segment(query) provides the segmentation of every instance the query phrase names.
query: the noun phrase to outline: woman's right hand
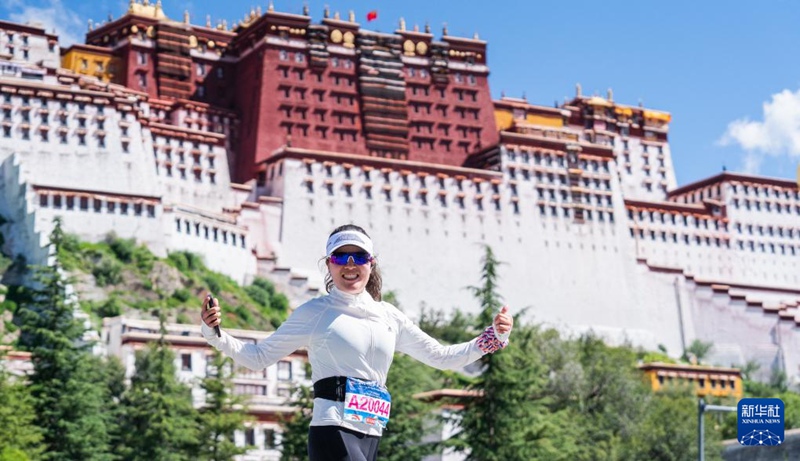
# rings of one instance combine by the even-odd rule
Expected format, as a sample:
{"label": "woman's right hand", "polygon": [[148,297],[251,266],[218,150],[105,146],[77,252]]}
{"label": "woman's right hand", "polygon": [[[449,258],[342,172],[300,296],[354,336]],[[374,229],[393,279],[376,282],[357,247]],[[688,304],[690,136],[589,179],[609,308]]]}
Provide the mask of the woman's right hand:
{"label": "woman's right hand", "polygon": [[220,325],[221,321],[221,315],[218,299],[208,296],[206,296],[203,301],[202,320],[208,326],[213,328]]}

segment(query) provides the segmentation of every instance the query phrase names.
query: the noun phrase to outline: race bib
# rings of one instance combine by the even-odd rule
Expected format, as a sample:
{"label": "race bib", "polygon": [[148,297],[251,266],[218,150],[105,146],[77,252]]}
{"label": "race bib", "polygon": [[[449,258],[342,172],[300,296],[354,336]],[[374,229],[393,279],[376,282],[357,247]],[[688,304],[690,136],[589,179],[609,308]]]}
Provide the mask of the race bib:
{"label": "race bib", "polygon": [[356,421],[384,429],[390,417],[391,397],[387,389],[378,383],[347,378],[345,395],[343,419],[347,421]]}

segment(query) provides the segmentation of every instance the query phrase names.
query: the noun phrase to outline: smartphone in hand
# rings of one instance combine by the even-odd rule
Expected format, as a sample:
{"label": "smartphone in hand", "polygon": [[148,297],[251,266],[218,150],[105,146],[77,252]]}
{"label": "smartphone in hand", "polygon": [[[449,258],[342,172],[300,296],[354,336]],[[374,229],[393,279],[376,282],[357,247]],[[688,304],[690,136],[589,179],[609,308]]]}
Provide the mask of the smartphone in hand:
{"label": "smartphone in hand", "polygon": [[[210,292],[207,296],[208,301],[207,304],[206,309],[210,309],[214,307],[214,299],[211,293]],[[221,333],[219,325],[213,327],[218,337],[221,337]]]}

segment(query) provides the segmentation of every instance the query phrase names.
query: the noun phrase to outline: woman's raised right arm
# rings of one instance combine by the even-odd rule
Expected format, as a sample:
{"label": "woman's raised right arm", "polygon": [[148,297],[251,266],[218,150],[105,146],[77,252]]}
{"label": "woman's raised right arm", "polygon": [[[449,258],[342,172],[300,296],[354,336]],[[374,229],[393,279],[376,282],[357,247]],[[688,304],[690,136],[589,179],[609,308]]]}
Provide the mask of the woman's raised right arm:
{"label": "woman's raised right arm", "polygon": [[260,370],[273,364],[300,348],[309,345],[312,333],[323,310],[320,306],[309,306],[309,302],[296,309],[286,321],[282,323],[278,329],[265,339],[256,344],[248,343],[242,341],[221,330],[221,336],[217,337],[213,327],[219,324],[219,308],[216,302],[212,308],[206,310],[204,302],[203,322],[201,326],[202,334],[209,344],[233,359],[236,363],[254,370]]}

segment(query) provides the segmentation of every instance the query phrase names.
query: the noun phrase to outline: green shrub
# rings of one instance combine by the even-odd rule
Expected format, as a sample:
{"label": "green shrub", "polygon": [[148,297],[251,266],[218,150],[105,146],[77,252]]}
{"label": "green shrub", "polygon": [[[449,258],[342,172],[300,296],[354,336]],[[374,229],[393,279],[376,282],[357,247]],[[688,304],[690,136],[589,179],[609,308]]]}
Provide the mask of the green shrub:
{"label": "green shrub", "polygon": [[289,308],[289,301],[287,297],[282,293],[277,293],[272,299],[272,305],[273,309],[279,312],[286,313]]}
{"label": "green shrub", "polygon": [[98,306],[94,311],[102,318],[119,316],[122,312],[122,305],[120,301],[115,297],[111,297],[103,303]]}
{"label": "green shrub", "polygon": [[80,241],[75,234],[65,234],[62,240],[61,249],[66,252],[75,254],[80,252]]}
{"label": "green shrub", "polygon": [[270,296],[274,295],[275,291],[274,284],[270,281],[261,277],[257,277],[253,280],[252,285],[260,288],[266,291]]}
{"label": "green shrub", "polygon": [[193,271],[203,271],[206,267],[201,256],[195,253],[190,252],[186,252],[186,257],[189,269]]}
{"label": "green shrub", "polygon": [[176,299],[182,303],[188,302],[192,298],[192,294],[189,289],[184,288],[180,288],[175,290],[172,297]]}
{"label": "green shrub", "polygon": [[179,312],[176,317],[176,322],[182,324],[192,324],[194,323],[190,317],[184,312]]}
{"label": "green shrub", "polygon": [[143,273],[147,273],[151,272],[156,258],[148,248],[143,245],[138,245],[134,250],[132,257],[135,264],[138,270]]}
{"label": "green shrub", "polygon": [[103,286],[117,284],[122,281],[122,264],[115,260],[105,256],[100,259],[98,264],[93,268],[92,273],[96,280],[97,286]]}
{"label": "green shrub", "polygon": [[194,253],[186,251],[180,251],[168,254],[168,260],[170,260],[178,270],[185,274],[189,272],[198,272],[205,269],[205,265],[201,257]]}
{"label": "green shrub", "polygon": [[189,268],[188,262],[186,256],[186,252],[172,252],[174,253],[169,253],[168,257],[168,261],[172,262],[175,268],[177,268],[180,272],[184,273],[188,271],[188,266]]}
{"label": "green shrub", "polygon": [[269,310],[271,307],[270,297],[271,299],[270,293],[261,287],[254,284],[249,286],[245,287],[245,291],[251,299],[260,305],[264,309]]}
{"label": "green shrub", "polygon": [[112,234],[110,234],[105,240],[113,253],[119,260],[125,263],[131,263],[133,255],[136,248],[136,243],[134,239],[121,239]]}
{"label": "green shrub", "polygon": [[202,279],[205,285],[205,288],[215,295],[220,294],[223,290],[225,282],[223,277],[215,273],[209,272],[203,275]]}

